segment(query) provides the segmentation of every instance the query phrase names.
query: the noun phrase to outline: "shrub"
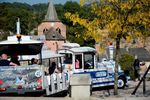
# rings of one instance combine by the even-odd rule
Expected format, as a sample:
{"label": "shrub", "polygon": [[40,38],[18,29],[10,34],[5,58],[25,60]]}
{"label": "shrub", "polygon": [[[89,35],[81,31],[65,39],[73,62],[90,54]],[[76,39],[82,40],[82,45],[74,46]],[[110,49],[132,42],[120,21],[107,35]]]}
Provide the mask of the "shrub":
{"label": "shrub", "polygon": [[133,68],[134,56],[131,55],[127,53],[126,54],[122,54],[119,59],[119,63],[121,66],[122,70],[124,70],[125,74],[129,75],[131,78],[132,79],[134,79],[134,72]]}

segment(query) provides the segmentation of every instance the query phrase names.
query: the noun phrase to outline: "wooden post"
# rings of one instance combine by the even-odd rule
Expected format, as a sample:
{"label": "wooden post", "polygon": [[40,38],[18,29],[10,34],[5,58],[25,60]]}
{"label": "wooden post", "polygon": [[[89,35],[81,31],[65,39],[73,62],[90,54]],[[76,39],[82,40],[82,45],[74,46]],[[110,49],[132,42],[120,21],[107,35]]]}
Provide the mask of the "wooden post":
{"label": "wooden post", "polygon": [[143,77],[143,94],[147,93],[146,92],[146,84],[145,77]]}

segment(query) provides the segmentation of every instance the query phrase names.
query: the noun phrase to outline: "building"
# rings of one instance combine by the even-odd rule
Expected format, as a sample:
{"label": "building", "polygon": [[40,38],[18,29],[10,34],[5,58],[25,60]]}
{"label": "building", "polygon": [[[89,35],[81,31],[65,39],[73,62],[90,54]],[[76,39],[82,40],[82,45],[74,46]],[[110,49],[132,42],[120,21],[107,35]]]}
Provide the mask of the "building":
{"label": "building", "polygon": [[52,0],[50,0],[48,8],[47,13],[45,16],[45,18],[39,26],[38,24],[38,33],[39,37],[41,35],[45,35],[45,39],[46,39],[45,43],[50,50],[57,51],[55,50],[60,49],[62,48],[62,44],[65,43],[66,39],[66,27],[58,18],[57,13],[54,6],[52,2]]}

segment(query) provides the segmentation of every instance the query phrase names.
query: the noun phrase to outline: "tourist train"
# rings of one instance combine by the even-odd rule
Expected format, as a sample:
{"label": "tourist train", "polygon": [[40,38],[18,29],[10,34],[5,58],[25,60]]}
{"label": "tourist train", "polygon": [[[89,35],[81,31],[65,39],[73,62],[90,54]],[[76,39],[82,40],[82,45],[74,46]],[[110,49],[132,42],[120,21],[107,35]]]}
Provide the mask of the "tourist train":
{"label": "tourist train", "polygon": [[[91,83],[93,88],[95,87],[110,86],[114,85],[114,76],[115,70],[114,72],[115,66],[115,61],[112,59],[108,59],[104,58],[103,57],[101,62],[98,61],[96,56],[96,52],[95,48],[89,47],[80,47],[80,45],[76,43],[64,43],[63,47],[64,48],[57,51],[60,54],[66,55],[65,56],[62,63],[63,69],[64,71],[67,75],[67,80],[69,81],[72,74],[90,74],[92,81]],[[120,65],[117,66],[119,66],[118,75],[118,86],[119,88],[123,88],[127,85],[128,79],[128,78],[121,69]]]}
{"label": "tourist train", "polygon": [[[0,69],[0,94],[7,93],[16,93],[21,94],[35,92],[44,92],[47,94],[45,95],[50,95],[63,91],[68,91],[70,79],[73,74],[89,74],[91,79],[91,84],[92,88],[99,87],[107,86],[111,86],[114,85],[114,75],[115,61],[111,60],[108,60],[104,58],[101,62],[98,62],[96,58],[96,51],[94,48],[90,47],[80,47],[80,45],[75,43],[66,43],[63,45],[63,49],[58,49],[57,53],[51,52],[48,51],[50,50],[43,50],[43,42],[41,41],[32,40],[30,36],[22,36],[20,42],[16,36],[10,36],[9,35],[8,40],[0,42],[0,53],[6,53],[9,55],[17,54],[19,57],[21,62],[27,61],[29,63],[23,63],[19,66],[1,66]],[[48,59],[47,64],[48,65],[50,65],[50,59],[54,58],[60,70],[60,73],[55,73],[51,75],[47,74],[45,69],[50,66],[48,66],[44,65],[44,60]],[[118,85],[119,88],[124,88],[129,80],[127,78],[119,66],[119,70]],[[39,59],[41,63],[39,65],[33,64],[35,65],[30,65],[29,62],[33,57]]]}

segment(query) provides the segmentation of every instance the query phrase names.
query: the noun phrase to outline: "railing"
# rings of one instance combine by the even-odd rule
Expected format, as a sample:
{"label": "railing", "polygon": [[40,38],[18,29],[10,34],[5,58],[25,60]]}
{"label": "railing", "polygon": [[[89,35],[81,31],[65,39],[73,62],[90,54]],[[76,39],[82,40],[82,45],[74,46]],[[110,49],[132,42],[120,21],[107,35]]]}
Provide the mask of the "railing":
{"label": "railing", "polygon": [[66,77],[64,73],[56,73],[54,74],[45,76],[45,78],[46,82],[45,80],[46,85],[45,83],[46,87],[46,94],[47,96],[52,95],[56,93],[62,92],[68,89],[68,85],[69,86],[66,80]]}
{"label": "railing", "polygon": [[146,81],[145,80],[146,76],[148,73],[150,69],[150,64],[148,68],[146,71],[139,82],[135,89],[132,93],[132,95],[135,95],[136,92],[143,80],[143,94],[147,93],[146,92]]}

